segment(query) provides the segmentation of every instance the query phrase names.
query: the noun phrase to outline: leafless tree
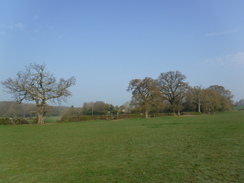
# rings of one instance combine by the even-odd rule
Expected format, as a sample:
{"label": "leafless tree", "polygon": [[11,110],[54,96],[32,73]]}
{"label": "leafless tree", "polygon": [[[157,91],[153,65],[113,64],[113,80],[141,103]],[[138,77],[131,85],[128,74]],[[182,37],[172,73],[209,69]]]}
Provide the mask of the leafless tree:
{"label": "leafless tree", "polygon": [[193,87],[190,87],[188,91],[187,97],[188,97],[190,101],[188,102],[195,104],[193,105],[197,105],[198,112],[201,112],[201,106],[203,102],[204,97],[203,94],[203,90],[201,86],[197,86]]}
{"label": "leafless tree", "polygon": [[72,77],[66,80],[62,78],[58,81],[52,74],[46,71],[45,65],[34,64],[29,65],[24,72],[18,72],[16,78],[10,78],[0,83],[6,88],[8,93],[12,94],[15,100],[20,103],[24,100],[29,101],[34,101],[36,105],[37,111],[36,111],[38,118],[38,124],[44,124],[43,116],[47,111],[47,101],[58,102],[66,101],[66,98],[72,94],[68,90],[68,88],[74,85],[76,80]]}

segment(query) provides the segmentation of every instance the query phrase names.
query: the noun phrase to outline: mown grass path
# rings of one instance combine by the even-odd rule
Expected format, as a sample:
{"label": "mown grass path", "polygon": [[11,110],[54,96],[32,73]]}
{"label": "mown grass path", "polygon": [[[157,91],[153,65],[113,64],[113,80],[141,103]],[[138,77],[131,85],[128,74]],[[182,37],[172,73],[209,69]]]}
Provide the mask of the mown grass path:
{"label": "mown grass path", "polygon": [[75,182],[150,182],[154,183],[169,182],[244,182],[244,112],[230,112],[212,115],[205,115],[185,117],[168,117],[149,119],[135,119],[116,121],[102,121],[69,123],[46,125],[1,126],[0,127],[0,182],[8,183],[13,182]]}

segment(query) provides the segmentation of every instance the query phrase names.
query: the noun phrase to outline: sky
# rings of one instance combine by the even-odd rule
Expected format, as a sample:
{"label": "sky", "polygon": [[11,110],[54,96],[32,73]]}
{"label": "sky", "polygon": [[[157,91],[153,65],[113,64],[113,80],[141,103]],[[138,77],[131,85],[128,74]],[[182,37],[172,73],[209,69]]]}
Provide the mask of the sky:
{"label": "sky", "polygon": [[[200,85],[206,88],[212,85],[220,85],[231,91],[234,96],[233,100],[238,101],[244,98],[244,23],[243,0],[116,0],[0,0],[0,82],[10,77],[14,78],[18,71],[23,71],[30,63],[45,64],[48,71],[58,78],[68,78],[72,76],[76,77],[76,85],[70,88],[72,96],[62,105],[80,107],[86,102],[102,101],[115,105],[121,105],[131,100],[132,93],[126,91],[131,79],[143,79],[148,76],[156,80],[162,72],[179,71],[186,76],[186,81],[192,86]],[[12,100],[10,95],[6,93],[4,88],[0,84],[0,101]]]}

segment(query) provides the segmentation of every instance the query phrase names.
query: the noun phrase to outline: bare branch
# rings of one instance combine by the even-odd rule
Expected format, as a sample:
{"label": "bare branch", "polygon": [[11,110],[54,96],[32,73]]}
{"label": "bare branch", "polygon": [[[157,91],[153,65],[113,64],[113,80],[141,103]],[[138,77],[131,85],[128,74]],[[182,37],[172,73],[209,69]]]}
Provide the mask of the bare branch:
{"label": "bare branch", "polygon": [[18,72],[15,79],[9,78],[1,83],[7,90],[7,92],[13,94],[14,99],[20,103],[24,100],[29,101],[34,101],[39,109],[38,111],[40,116],[38,117],[42,117],[46,110],[46,103],[49,99],[53,102],[58,102],[65,101],[66,98],[71,95],[71,94],[68,88],[74,85],[76,80],[72,77],[66,80],[62,78],[57,83],[57,79],[50,73],[46,71],[45,65],[34,64],[30,64],[25,70],[25,72]]}

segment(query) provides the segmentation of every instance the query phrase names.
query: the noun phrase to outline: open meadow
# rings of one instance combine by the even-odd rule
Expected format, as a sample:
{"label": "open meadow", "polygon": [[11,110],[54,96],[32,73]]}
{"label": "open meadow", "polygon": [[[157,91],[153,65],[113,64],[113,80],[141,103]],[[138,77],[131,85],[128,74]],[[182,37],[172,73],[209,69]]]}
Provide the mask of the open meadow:
{"label": "open meadow", "polygon": [[70,123],[56,123],[44,125],[38,125],[0,126],[0,182],[9,183],[16,182],[20,183],[69,182],[121,182],[126,183],[147,182],[147,183],[178,182],[244,182],[244,111],[229,112],[207,115],[172,117],[166,117],[147,119],[133,119],[113,121],[93,121]]}

